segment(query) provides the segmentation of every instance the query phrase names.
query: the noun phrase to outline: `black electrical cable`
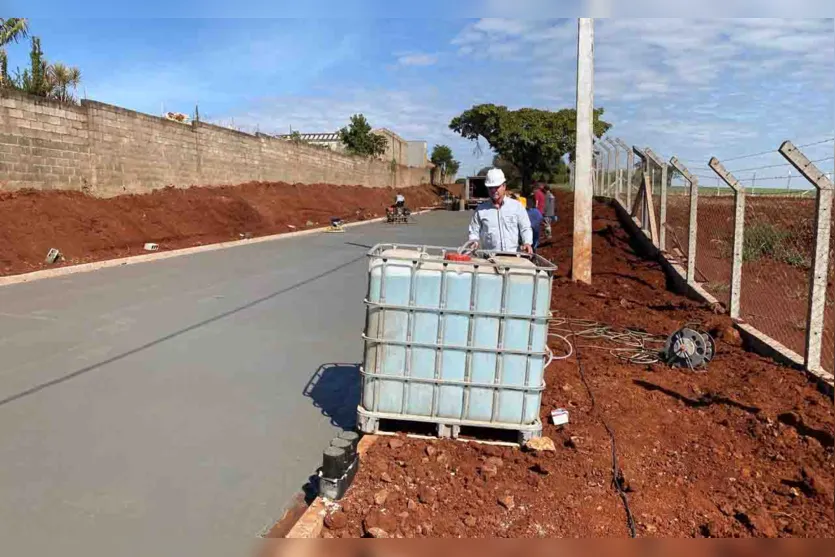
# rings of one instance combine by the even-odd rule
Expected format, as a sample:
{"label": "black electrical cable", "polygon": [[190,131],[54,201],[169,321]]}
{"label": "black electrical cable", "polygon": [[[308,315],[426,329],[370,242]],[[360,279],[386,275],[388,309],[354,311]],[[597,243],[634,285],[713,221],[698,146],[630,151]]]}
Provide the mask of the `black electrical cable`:
{"label": "black electrical cable", "polygon": [[[580,377],[586,389],[591,401],[591,408],[593,412],[604,427],[610,439],[612,463],[612,484],[622,501],[626,515],[627,523],[631,537],[636,539],[636,528],[634,519],[625,490],[623,485],[625,482],[622,470],[619,469],[617,457],[616,441],[614,433],[606,421],[597,410],[596,400],[584,372],[579,347],[575,344],[575,357],[577,364]],[[572,337],[574,334],[570,321],[569,326],[572,330]]]}

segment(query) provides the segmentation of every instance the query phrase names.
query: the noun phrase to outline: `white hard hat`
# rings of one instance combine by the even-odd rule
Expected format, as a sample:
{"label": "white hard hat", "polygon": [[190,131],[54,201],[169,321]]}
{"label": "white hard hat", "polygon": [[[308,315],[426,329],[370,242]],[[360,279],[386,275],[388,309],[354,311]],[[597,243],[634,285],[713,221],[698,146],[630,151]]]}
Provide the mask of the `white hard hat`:
{"label": "white hard hat", "polygon": [[504,173],[501,169],[497,168],[492,168],[487,172],[486,183],[486,188],[496,188],[500,186],[506,182],[506,179]]}

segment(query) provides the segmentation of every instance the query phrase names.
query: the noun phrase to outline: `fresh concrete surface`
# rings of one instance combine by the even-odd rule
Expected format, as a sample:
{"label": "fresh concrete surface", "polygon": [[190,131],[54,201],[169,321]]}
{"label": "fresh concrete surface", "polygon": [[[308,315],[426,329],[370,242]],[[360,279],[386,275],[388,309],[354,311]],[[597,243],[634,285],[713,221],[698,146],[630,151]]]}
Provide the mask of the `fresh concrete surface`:
{"label": "fresh concrete surface", "polygon": [[458,246],[465,238],[468,213],[435,212],[417,217],[417,224],[397,227],[379,223],[350,229],[345,234],[325,234],[240,247],[0,288],[0,536],[5,554],[83,556],[183,555],[218,556],[250,555],[256,536],[273,522],[319,464],[321,451],[338,429],[349,422],[358,397],[356,369],[349,366],[327,368],[318,383],[310,383],[322,364],[356,364],[361,361],[367,247],[381,241]]}

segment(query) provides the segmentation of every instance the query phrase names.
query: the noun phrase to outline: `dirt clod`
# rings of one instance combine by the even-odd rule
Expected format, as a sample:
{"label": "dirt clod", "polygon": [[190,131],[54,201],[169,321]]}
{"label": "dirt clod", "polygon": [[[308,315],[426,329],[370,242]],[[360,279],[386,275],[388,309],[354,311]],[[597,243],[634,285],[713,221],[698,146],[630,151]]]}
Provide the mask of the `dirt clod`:
{"label": "dirt clod", "polygon": [[489,479],[495,477],[498,473],[498,467],[494,464],[487,462],[479,466],[479,472],[485,479]]}
{"label": "dirt clod", "polygon": [[555,452],[556,448],[552,439],[542,436],[544,437],[536,437],[529,440],[525,443],[524,447],[526,450],[538,452]]}
{"label": "dirt clod", "polygon": [[432,445],[428,445],[425,449],[425,452],[428,457],[432,457],[437,453],[437,449]]}
{"label": "dirt clod", "polygon": [[395,438],[390,439],[388,443],[390,448],[395,450],[399,449],[404,446],[404,441],[400,439],[395,437]]}
{"label": "dirt clod", "polygon": [[387,532],[381,528],[375,527],[371,527],[366,532],[368,537],[372,538],[383,539],[392,537]]}
{"label": "dirt clod", "polygon": [[348,520],[347,515],[343,511],[339,510],[325,515],[324,523],[327,528],[334,530],[339,530],[344,528],[347,526]]}
{"label": "dirt clod", "polygon": [[363,521],[363,524],[366,534],[370,534],[370,530],[375,529],[380,529],[387,533],[394,533],[397,528],[397,521],[395,516],[381,509],[375,509],[370,511]]}
{"label": "dirt clod", "polygon": [[434,503],[437,499],[437,495],[434,489],[425,485],[419,488],[418,493],[418,498],[420,502],[426,504],[430,505]]}
{"label": "dirt clod", "polygon": [[386,502],[389,496],[389,492],[385,489],[383,489],[374,494],[374,503],[379,506],[383,506]]}
{"label": "dirt clod", "polygon": [[513,495],[504,495],[499,497],[498,497],[497,501],[499,505],[508,510],[512,510],[515,506],[515,501]]}

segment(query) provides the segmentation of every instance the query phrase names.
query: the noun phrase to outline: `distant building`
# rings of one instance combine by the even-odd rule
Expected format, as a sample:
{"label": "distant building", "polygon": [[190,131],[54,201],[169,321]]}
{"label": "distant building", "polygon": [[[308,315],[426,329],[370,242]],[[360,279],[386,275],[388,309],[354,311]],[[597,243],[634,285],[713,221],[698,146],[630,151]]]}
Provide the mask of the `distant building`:
{"label": "distant building", "polygon": [[295,137],[307,143],[324,146],[338,152],[345,152],[345,146],[341,141],[337,132],[329,132],[325,133],[300,133],[296,136],[292,134],[286,134],[275,136],[280,139],[291,140]]}
{"label": "distant building", "polygon": [[407,141],[408,149],[407,154],[408,152],[407,160],[408,162],[407,166],[414,167],[424,167],[428,165],[427,148],[427,141],[416,140],[414,141]]}
{"label": "distant building", "polygon": [[[427,143],[421,140],[407,141],[394,132],[386,128],[377,128],[371,132],[386,138],[386,150],[379,158],[387,162],[394,159],[398,165],[414,167],[424,167],[428,165],[427,152]],[[305,133],[276,135],[278,139],[290,140],[297,138],[307,143],[324,146],[338,152],[345,152],[345,145],[340,141],[338,132],[326,132],[324,133]]]}

